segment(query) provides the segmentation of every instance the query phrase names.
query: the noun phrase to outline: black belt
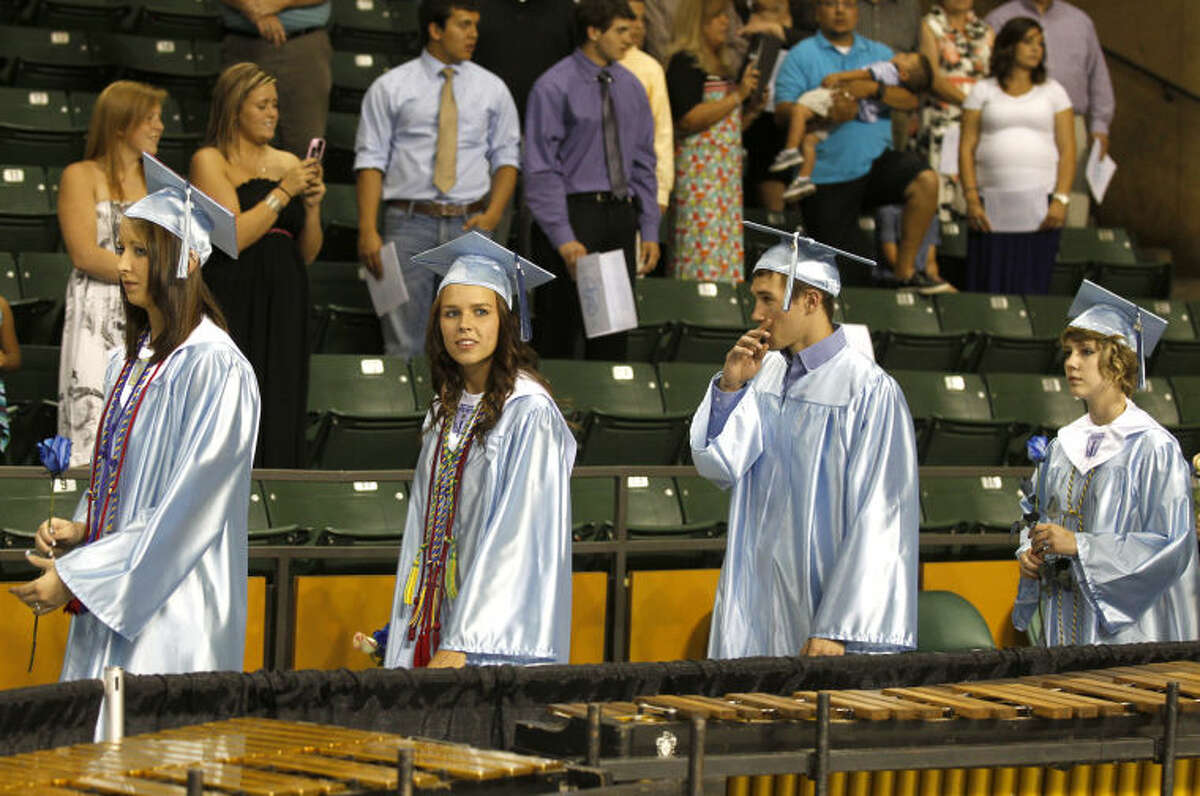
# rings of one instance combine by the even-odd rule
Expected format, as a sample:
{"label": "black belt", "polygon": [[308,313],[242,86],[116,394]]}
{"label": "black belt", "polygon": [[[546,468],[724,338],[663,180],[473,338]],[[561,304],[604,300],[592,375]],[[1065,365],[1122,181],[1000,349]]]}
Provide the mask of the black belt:
{"label": "black belt", "polygon": [[622,197],[620,197],[611,192],[582,192],[580,193],[572,193],[567,195],[568,200],[580,201],[592,203],[607,204],[633,204],[634,198],[632,194]]}

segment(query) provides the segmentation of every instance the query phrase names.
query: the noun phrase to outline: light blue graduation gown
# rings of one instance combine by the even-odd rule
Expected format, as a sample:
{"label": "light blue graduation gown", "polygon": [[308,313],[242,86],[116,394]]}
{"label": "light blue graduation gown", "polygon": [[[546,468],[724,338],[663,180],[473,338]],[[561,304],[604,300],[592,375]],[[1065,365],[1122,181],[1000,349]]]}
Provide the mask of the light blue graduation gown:
{"label": "light blue graduation gown", "polygon": [[708,652],[714,658],[797,655],[810,636],[845,641],[847,652],[890,652],[915,648],[919,510],[918,469],[912,420],[902,392],[895,381],[865,355],[847,346],[840,327],[831,337],[799,353],[809,370],[782,392],[788,361],[780,352],[768,353],[757,376],[742,390],[721,431],[709,439],[715,381],[693,418],[690,435],[693,457],[699,473],[724,488],[732,487],[727,546],[715,601]]}
{"label": "light blue graduation gown", "polygon": [[[470,665],[552,663],[568,663],[571,619],[571,524],[570,479],[576,447],[571,431],[551,396],[535,381],[522,373],[505,404],[500,419],[483,441],[473,442],[463,472],[453,530],[457,546],[458,597],[442,597],[440,649],[464,652]],[[403,591],[422,540],[433,456],[440,428],[427,421],[422,448],[416,468],[399,561],[385,661],[387,668],[411,667],[414,643],[407,634],[412,607],[404,603]]]}
{"label": "light blue graduation gown", "polygon": [[[179,348],[172,352],[149,385],[132,431],[118,488],[121,495],[112,532],[61,557],[56,564],[60,578],[89,611],[73,617],[60,679],[100,678],[105,666],[117,665],[136,675],[243,669],[247,595],[247,522],[253,453],[259,417],[259,394],[254,372],[229,336],[206,317]],[[125,358],[121,348],[111,355],[106,374],[106,392],[112,390]],[[74,514],[75,521],[86,521],[86,494]]]}
{"label": "light blue graduation gown", "polygon": [[[1200,581],[1189,469],[1175,438],[1130,400],[1125,411],[1107,426],[1096,426],[1087,415],[1060,430],[1035,474],[1034,487],[1043,517],[1054,498],[1060,512],[1066,513],[1068,485],[1074,470],[1072,506],[1076,506],[1087,472],[1095,468],[1083,502],[1083,532],[1075,535],[1079,555],[1069,559],[1077,588],[1069,591],[1021,576],[1013,613],[1014,626],[1025,631],[1041,604],[1042,635],[1047,645],[1190,641],[1200,637]],[[1024,531],[1017,555],[1029,549],[1028,531]],[[1061,522],[1068,530],[1079,531],[1071,517]],[[1030,501],[1022,501],[1022,511],[1031,511]]]}

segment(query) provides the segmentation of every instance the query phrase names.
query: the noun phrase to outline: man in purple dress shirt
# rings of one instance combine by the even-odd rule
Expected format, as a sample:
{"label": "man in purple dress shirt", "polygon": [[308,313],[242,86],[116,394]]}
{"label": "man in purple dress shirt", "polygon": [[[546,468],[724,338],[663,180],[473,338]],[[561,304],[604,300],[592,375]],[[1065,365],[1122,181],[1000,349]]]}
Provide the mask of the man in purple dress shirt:
{"label": "man in purple dress shirt", "polygon": [[[551,67],[535,82],[526,106],[524,166],[527,203],[533,215],[532,260],[561,277],[539,292],[536,347],[543,357],[574,357],[582,339],[583,323],[574,279],[577,260],[587,253],[623,249],[630,277],[653,270],[658,260],[659,209],[657,205],[653,118],[645,90],[633,74],[617,63],[629,49],[634,15],[626,0],[580,0],[576,9],[580,48]],[[624,344],[617,338],[600,338],[587,344],[589,357],[624,359]]]}
{"label": "man in purple dress shirt", "polygon": [[1011,0],[994,9],[986,18],[986,22],[997,32],[1011,19],[1020,16],[1032,17],[1041,25],[1045,37],[1047,74],[1065,88],[1076,114],[1076,146],[1077,162],[1075,183],[1072,188],[1067,221],[1068,226],[1084,226],[1088,221],[1089,197],[1084,166],[1091,147],[1090,139],[1099,145],[1101,158],[1107,153],[1109,146],[1109,127],[1115,111],[1115,96],[1101,46],[1093,23],[1085,12],[1064,0]]}

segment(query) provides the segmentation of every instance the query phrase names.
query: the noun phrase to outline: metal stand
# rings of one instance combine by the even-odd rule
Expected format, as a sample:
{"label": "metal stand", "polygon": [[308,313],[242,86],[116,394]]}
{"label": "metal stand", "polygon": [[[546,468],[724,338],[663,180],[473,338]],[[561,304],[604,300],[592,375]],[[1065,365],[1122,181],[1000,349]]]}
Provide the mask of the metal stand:
{"label": "metal stand", "polygon": [[124,672],[122,667],[116,666],[106,666],[103,673],[104,699],[103,734],[103,740],[110,742],[120,741],[124,736],[124,718],[125,714],[124,697]]}
{"label": "metal stand", "polygon": [[1178,724],[1179,698],[1180,685],[1178,681],[1170,681],[1167,686],[1166,699],[1164,709],[1164,729],[1162,741],[1160,758],[1161,768],[1161,782],[1160,793],[1169,795],[1174,792],[1175,769],[1177,742],[1176,741]]}
{"label": "metal stand", "polygon": [[601,750],[601,705],[597,703],[588,703],[587,708],[587,744],[585,760],[586,765],[594,767],[599,765]]}
{"label": "metal stand", "polygon": [[397,755],[397,796],[413,796],[414,749],[405,747],[398,750]]}
{"label": "metal stand", "polygon": [[817,699],[816,730],[815,749],[813,769],[811,776],[815,784],[815,796],[828,796],[828,790],[830,746],[830,720],[831,708],[830,695],[827,691],[818,692]]}
{"label": "metal stand", "polygon": [[687,793],[691,796],[703,796],[704,792],[703,776],[704,764],[704,750],[707,728],[705,718],[693,718],[691,722],[691,743],[689,748]]}
{"label": "metal stand", "polygon": [[204,791],[203,784],[203,770],[198,766],[193,766],[188,769],[186,783],[186,792],[187,796],[202,796]]}

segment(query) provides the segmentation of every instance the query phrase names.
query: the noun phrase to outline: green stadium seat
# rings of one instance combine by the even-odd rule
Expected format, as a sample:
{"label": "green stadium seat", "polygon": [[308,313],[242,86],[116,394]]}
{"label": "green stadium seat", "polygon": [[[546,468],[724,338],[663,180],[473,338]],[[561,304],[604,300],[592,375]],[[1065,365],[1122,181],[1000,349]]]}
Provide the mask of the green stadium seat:
{"label": "green stadium seat", "polygon": [[357,117],[361,111],[361,105],[363,97],[373,81],[390,69],[392,65],[387,55],[382,53],[360,52],[334,51],[331,63],[332,87],[329,110],[353,115]]}
{"label": "green stadium seat", "polygon": [[624,364],[607,362],[546,359],[541,362],[541,372],[547,378],[560,405],[565,405],[564,413],[582,422],[581,448],[576,464],[671,464],[676,462],[685,440],[687,413],[665,413],[654,367],[648,363],[635,362]]}
{"label": "green stadium seat", "polygon": [[52,346],[21,345],[22,364],[20,369],[5,373],[4,378],[10,415],[10,442],[4,458],[13,465],[33,465],[38,463],[36,443],[57,433],[57,399],[59,360],[59,348]]}
{"label": "green stadium seat", "polygon": [[400,358],[379,356],[372,357],[342,354],[316,354],[310,357],[310,372],[308,398],[308,409],[311,414],[332,411],[365,417],[387,417],[413,414],[417,409],[407,362]]}
{"label": "green stadium seat", "polygon": [[1037,430],[1055,434],[1059,428],[1076,420],[1086,411],[1084,404],[1070,394],[1065,377],[1048,375],[995,373],[986,375],[986,379],[994,417],[1019,423],[1028,430]]}
{"label": "green stadium seat", "polygon": [[1137,262],[1132,264],[1096,263],[1092,279],[1102,286],[1123,296],[1146,296],[1166,299],[1170,294],[1172,271],[1172,264],[1168,262]]}
{"label": "green stadium seat", "polygon": [[689,413],[695,410],[705,395],[711,381],[721,367],[719,363],[662,362],[657,366],[665,409],[667,413]]}
{"label": "green stadium seat", "polygon": [[973,337],[967,360],[967,369],[974,372],[1044,372],[1053,365],[1058,349],[1057,343],[1051,340],[1034,338],[1028,312],[1023,298],[1018,295],[993,295],[978,293],[948,293],[934,297],[942,331],[971,333]]}
{"label": "green stadium seat", "polygon": [[1180,417],[1180,425],[1172,430],[1179,441],[1184,454],[1189,462],[1200,450],[1200,375],[1177,375],[1170,379]]}
{"label": "green stadium seat", "polygon": [[214,0],[141,0],[137,7],[132,31],[142,36],[199,39],[217,41],[224,35],[218,5]]}
{"label": "green stadium seat", "polygon": [[1155,351],[1148,369],[1151,374],[1159,376],[1186,375],[1200,373],[1200,336],[1194,326],[1195,318],[1194,308],[1181,301],[1141,299],[1138,304],[1163,317],[1169,322],[1163,337]]}
{"label": "green stadium seat", "polygon": [[[677,358],[686,361],[694,361],[701,357],[706,358],[713,352],[706,346],[710,340],[727,352],[731,330],[736,330],[739,337],[745,327],[742,305],[736,288],[733,284],[667,279],[637,279],[634,290],[639,326],[645,338],[653,343],[652,356],[629,357],[652,360]],[[686,341],[681,342],[676,331],[678,325],[687,326]],[[639,347],[645,353],[645,343]]]}
{"label": "green stadium seat", "polygon": [[[20,163],[64,166],[82,157],[86,129],[74,125],[67,94],[59,90],[26,89],[0,86],[0,163]],[[27,248],[12,244],[8,244],[13,248]]]}
{"label": "green stadium seat", "polygon": [[264,495],[262,482],[253,481],[251,487],[248,520],[248,541],[251,546],[277,545],[294,546],[305,545],[312,537],[310,529],[291,526],[272,527],[267,514],[267,502]]}
{"label": "green stadium seat", "polygon": [[612,537],[615,513],[615,484],[612,478],[600,477],[596,478],[571,478],[570,489],[572,504],[572,534],[575,541],[605,541]]}
{"label": "green stadium seat", "polygon": [[372,308],[369,292],[363,277],[359,275],[362,267],[356,262],[318,261],[312,263],[308,268],[311,304],[318,306],[334,305],[365,310]]}
{"label": "green stadium seat", "polygon": [[4,249],[14,251],[53,251],[59,244],[59,226],[55,207],[51,200],[45,169],[39,166],[6,166],[0,166],[0,242]]}
{"label": "green stadium seat", "polygon": [[4,83],[27,89],[58,89],[63,90],[86,89],[101,90],[111,79],[113,68],[97,59],[84,32],[12,26],[0,26],[0,78]]}
{"label": "green stadium seat", "polygon": [[1073,296],[1057,295],[1030,295],[1023,296],[1029,316],[1033,337],[1051,339],[1057,342],[1068,321],[1068,311],[1073,301]]}
{"label": "green stadium seat", "polygon": [[323,421],[315,436],[312,467],[316,469],[337,470],[401,469],[415,467],[421,449],[421,435],[425,412],[415,412],[411,414],[382,417],[367,417],[328,411],[323,416]]}
{"label": "green stadium seat", "polygon": [[966,532],[985,531],[1008,531],[1015,520],[1020,519],[1020,484],[1017,478],[991,475],[957,477],[934,476],[920,478],[921,500],[924,516],[922,530]]}
{"label": "green stadium seat", "polygon": [[359,113],[356,111],[351,113],[330,112],[327,119],[325,136],[327,144],[323,163],[326,181],[333,183],[353,183],[356,179],[354,167],[356,138]]}
{"label": "green stadium seat", "polygon": [[1136,264],[1136,256],[1127,233],[1122,229],[1090,227],[1063,227],[1057,261],[1064,263],[1094,264],[1101,263],[1132,265]]}
{"label": "green stadium seat", "polygon": [[1132,397],[1135,404],[1149,414],[1160,424],[1169,429],[1179,425],[1181,421],[1179,410],[1170,381],[1161,377],[1152,377],[1147,379],[1145,388],[1136,392]]}
{"label": "green stadium seat", "polygon": [[744,328],[735,328],[700,326],[682,322],[677,328],[676,335],[669,359],[682,362],[705,363],[722,363],[728,351],[746,331]]}
{"label": "green stadium seat", "polygon": [[674,477],[627,476],[626,481],[628,495],[627,524],[630,538],[658,537],[665,535],[693,535],[695,531],[685,523]]}
{"label": "green stadium seat", "polygon": [[12,254],[7,252],[0,252],[0,295],[11,302],[19,299],[21,295],[17,263]]}
{"label": "green stadium seat", "polygon": [[918,424],[918,454],[923,465],[1001,465],[1005,459],[1008,441],[1014,430],[1012,423],[994,420],[983,379],[977,374],[942,373],[908,370],[898,370],[891,373],[904,391],[912,415]]}
{"label": "green stadium seat", "polygon": [[52,486],[45,478],[2,478],[0,482],[0,548],[33,548],[36,529],[50,516],[52,488],[54,493],[53,512],[56,517],[70,517],[88,486],[87,481],[71,478],[54,479]]}
{"label": "green stadium seat", "polygon": [[333,4],[331,40],[336,50],[355,52],[390,53],[394,62],[399,63],[417,55],[420,50],[419,28],[416,4],[407,0],[334,0]]}
{"label": "green stadium seat", "polygon": [[91,30],[100,31],[117,29],[123,22],[130,12],[130,4],[121,0],[36,0],[32,5],[31,23],[38,26],[59,29]]}
{"label": "green stadium seat", "polygon": [[979,612],[968,600],[952,591],[918,591],[918,625],[917,652],[962,652],[996,648],[987,623]]}
{"label": "green stadium seat", "polygon": [[357,248],[358,224],[355,186],[350,184],[327,183],[327,192],[322,204],[322,214],[325,222],[323,246],[319,255],[320,259],[339,261],[354,261],[358,259]]}
{"label": "green stadium seat", "polygon": [[119,77],[141,81],[164,88],[174,97],[190,97],[198,99],[209,96],[219,70],[219,45],[215,42],[193,41],[187,38],[154,37],[104,32],[97,32],[93,38],[101,57],[106,61],[120,65]]}
{"label": "green stadium seat", "polygon": [[1052,265],[1051,276],[1048,288],[1048,293],[1053,295],[1074,296],[1078,290],[1084,278],[1089,277],[1092,270],[1087,262],[1067,262],[1059,261]]}
{"label": "green stadium seat", "polygon": [[383,341],[379,320],[374,311],[334,305],[315,308],[316,320],[312,330],[314,342],[313,353],[379,355],[383,354]]}
{"label": "green stadium seat", "polygon": [[57,345],[61,343],[66,288],[74,269],[68,254],[60,252],[25,252],[20,255],[20,275],[22,290],[22,304],[30,308],[28,315],[24,316],[14,308],[20,324],[20,340],[41,345]]}
{"label": "green stadium seat", "polygon": [[423,355],[414,357],[410,361],[409,365],[413,383],[413,388],[416,400],[416,408],[423,411],[430,408],[434,396],[433,392],[432,377],[428,360]]}
{"label": "green stadium seat", "polygon": [[844,287],[841,293],[842,311],[846,322],[864,324],[871,330],[878,362],[887,369],[918,369],[953,371],[960,367],[969,336],[963,332],[942,332],[933,299],[913,292],[871,288]]}
{"label": "green stadium seat", "polygon": [[680,476],[676,478],[685,525],[696,529],[701,529],[705,536],[720,536],[725,534],[727,528],[730,502],[730,493],[720,488],[707,479],[697,476]]}
{"label": "green stadium seat", "polygon": [[356,544],[397,545],[404,534],[408,504],[409,487],[407,483],[399,481],[322,482],[299,481],[264,481],[263,487],[266,498],[267,512],[272,527],[290,527],[306,529],[315,535],[316,545],[339,545]]}

